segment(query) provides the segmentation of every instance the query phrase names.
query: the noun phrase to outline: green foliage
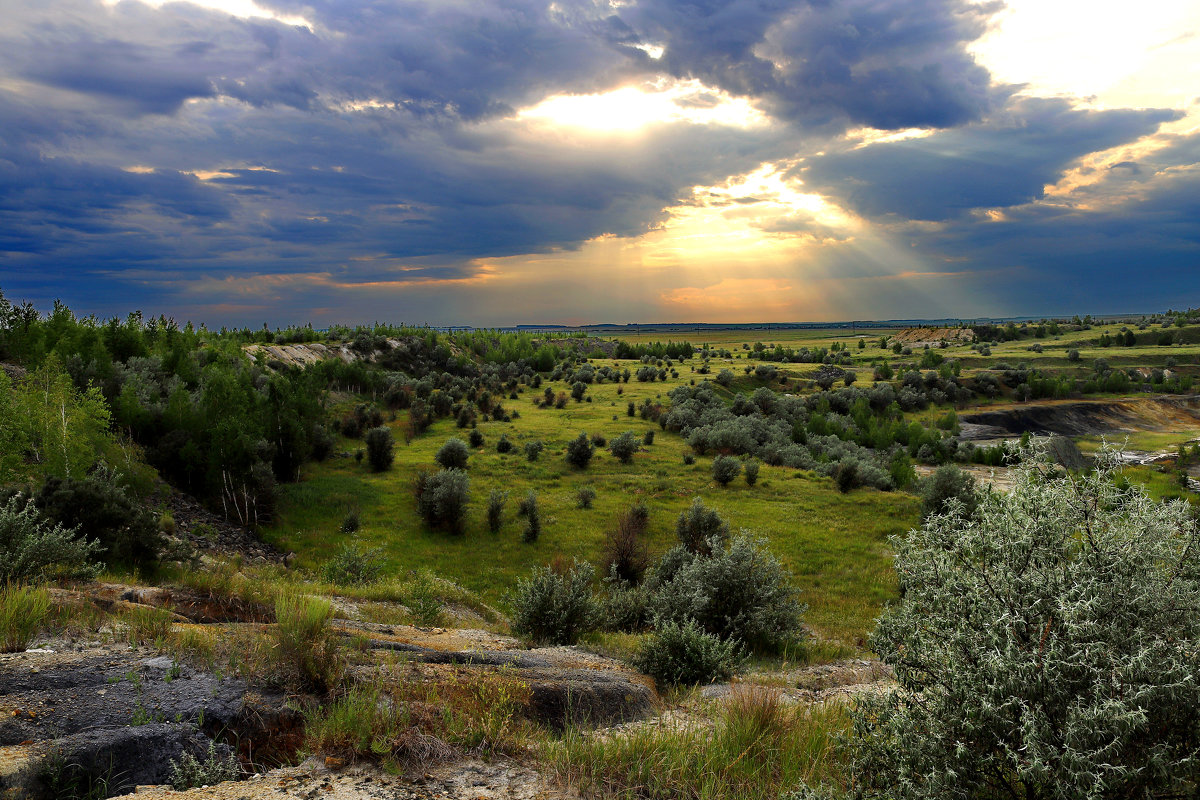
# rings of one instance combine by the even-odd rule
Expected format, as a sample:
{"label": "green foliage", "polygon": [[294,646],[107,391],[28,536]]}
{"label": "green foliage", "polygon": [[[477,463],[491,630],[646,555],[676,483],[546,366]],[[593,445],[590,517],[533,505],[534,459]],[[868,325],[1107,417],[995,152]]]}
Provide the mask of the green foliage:
{"label": "green foliage", "polygon": [[1114,453],[1104,450],[1093,474],[1063,476],[1036,450],[1013,469],[1011,491],[986,493],[973,516],[956,506],[927,519],[921,529],[892,539],[904,595],[881,619],[870,646],[895,668],[898,689],[882,697],[861,696],[855,715],[856,771],[868,796],[894,798],[993,797],[1034,798],[1055,797],[1120,798],[1193,796],[1200,785],[1200,684],[1195,677],[1200,640],[1200,526],[1184,502],[1153,502],[1139,489],[1118,486]]}
{"label": "green foliage", "polygon": [[925,482],[922,488],[922,517],[926,519],[935,515],[950,513],[953,505],[961,505],[962,512],[969,516],[979,505],[980,499],[975,480],[970,474],[951,464],[939,466]]}
{"label": "green foliage", "polygon": [[215,742],[210,741],[204,760],[197,759],[191,752],[185,751],[178,760],[172,759],[168,783],[177,791],[206,786],[212,786],[222,782],[235,780],[242,774],[238,759],[226,748],[219,748]]}
{"label": "green foliage", "polygon": [[533,462],[537,461],[545,446],[541,439],[525,443],[524,450],[527,461]]}
{"label": "green foliage", "polygon": [[714,510],[705,507],[700,497],[695,497],[688,509],[679,515],[676,525],[676,534],[680,544],[690,552],[705,555],[711,554],[710,541],[715,541],[723,548],[730,538],[729,524]]}
{"label": "green foliage", "polygon": [[740,460],[733,456],[727,455],[719,455],[714,458],[712,465],[712,472],[714,480],[721,486],[725,486],[732,482],[742,470],[742,464]]}
{"label": "green foliage", "polygon": [[602,605],[604,626],[607,630],[630,633],[638,633],[646,629],[650,624],[649,609],[649,590],[645,584],[633,584],[621,578],[617,572],[614,564],[605,580],[605,594]]}
{"label": "green foliage", "polygon": [[383,569],[382,550],[378,548],[365,548],[356,542],[342,543],[335,555],[322,566],[321,576],[326,582],[344,586],[352,586],[370,584],[378,580]]}
{"label": "green foliage", "polygon": [[579,469],[586,469],[593,456],[595,448],[586,433],[581,432],[576,438],[568,442],[566,449],[566,459],[568,463]]}
{"label": "green foliage", "polygon": [[445,469],[433,474],[421,473],[418,478],[416,491],[418,512],[432,526],[441,526],[455,533],[461,533],[465,520],[467,504],[469,500],[470,480],[465,471],[456,469]]}
{"label": "green foliage", "polygon": [[501,454],[506,454],[510,452],[515,448],[512,442],[508,439],[507,434],[501,434],[496,446],[496,451]]}
{"label": "green foliage", "polygon": [[151,566],[156,563],[164,543],[156,520],[145,508],[130,498],[108,472],[101,471],[80,480],[50,476],[32,499],[42,516],[51,522],[75,530],[76,535],[99,544],[106,564],[117,566]]}
{"label": "green foliage", "polygon": [[576,500],[578,508],[583,509],[588,509],[592,508],[596,495],[596,491],[594,487],[590,485],[583,485],[578,488],[576,492]]}
{"label": "green foliage", "polygon": [[466,469],[469,456],[469,451],[466,444],[458,438],[450,438],[444,443],[435,456],[437,463],[444,469]]}
{"label": "green foliage", "polygon": [[121,616],[121,621],[126,625],[126,637],[131,644],[151,644],[164,642],[170,632],[173,621],[173,614],[166,609],[147,606],[136,606],[124,612]]}
{"label": "green foliage", "polygon": [[632,462],[633,456],[640,448],[639,444],[636,437],[632,431],[627,431],[613,438],[609,445],[609,450],[613,456],[619,460],[622,464],[628,464]]}
{"label": "green foliage", "polygon": [[800,635],[800,618],[804,609],[792,584],[792,577],[766,547],[766,542],[743,532],[724,549],[715,539],[710,540],[711,556],[696,555],[680,547],[668,552],[658,569],[651,605],[656,628],[671,622],[682,623],[692,619],[707,632],[728,640],[736,640],[751,648],[767,651],[777,651]]}
{"label": "green foliage", "polygon": [[521,539],[526,543],[532,543],[537,541],[540,536],[542,527],[541,513],[537,498],[536,491],[531,490],[521,504],[521,511],[526,520],[525,528]]}
{"label": "green foliage", "polygon": [[276,625],[273,630],[278,655],[285,679],[296,681],[301,688],[326,692],[335,687],[341,675],[342,663],[332,636],[329,623],[333,616],[333,606],[326,600],[290,591],[278,594],[275,604]]}
{"label": "green foliage", "polygon": [[549,567],[535,569],[531,577],[519,581],[512,602],[514,610],[511,623],[513,631],[538,643],[565,645],[574,644],[581,635],[596,628],[600,610],[592,595],[591,587],[594,571],[590,564],[576,560],[565,574],[557,573]]}
{"label": "green foliage", "polygon": [[754,459],[748,459],[744,464],[744,475],[747,486],[754,486],[757,481],[760,467],[760,463]]}
{"label": "green foliage", "polygon": [[101,565],[92,561],[101,549],[99,543],[78,537],[75,529],[66,528],[43,517],[31,498],[16,494],[7,498],[0,497],[0,584],[39,580],[59,576],[88,579],[95,575]]}
{"label": "green foliage", "polygon": [[499,532],[502,524],[504,506],[508,500],[509,492],[498,489],[493,489],[489,495],[487,509],[487,523],[489,531],[494,534]]}
{"label": "green foliage", "polygon": [[50,607],[49,593],[43,588],[31,588],[8,582],[0,585],[0,653],[19,652],[25,650],[33,640],[49,613]]}
{"label": "green foliage", "polygon": [[728,679],[739,670],[743,659],[741,644],[732,640],[725,640],[706,632],[694,620],[686,620],[681,624],[667,623],[658,627],[654,634],[644,642],[633,660],[634,668],[653,677],[661,685],[709,683]]}
{"label": "green foliage", "polygon": [[394,442],[391,430],[385,426],[380,426],[369,429],[365,437],[368,463],[375,472],[383,472],[390,468],[394,460]]}

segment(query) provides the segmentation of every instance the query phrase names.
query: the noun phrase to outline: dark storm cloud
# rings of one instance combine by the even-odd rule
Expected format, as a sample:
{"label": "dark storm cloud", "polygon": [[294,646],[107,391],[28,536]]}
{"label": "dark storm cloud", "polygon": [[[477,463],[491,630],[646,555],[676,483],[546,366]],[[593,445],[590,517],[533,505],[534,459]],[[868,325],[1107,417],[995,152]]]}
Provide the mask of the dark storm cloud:
{"label": "dark storm cloud", "polygon": [[1160,109],[1095,111],[1076,109],[1063,99],[1018,98],[984,122],[938,132],[926,137],[872,145],[815,158],[801,172],[807,184],[833,195],[862,214],[870,216],[899,215],[912,219],[944,220],[978,208],[1006,207],[1041,198],[1045,185],[1055,183],[1069,165],[1082,156],[1140,138],[1164,122],[1180,117],[1178,112]]}

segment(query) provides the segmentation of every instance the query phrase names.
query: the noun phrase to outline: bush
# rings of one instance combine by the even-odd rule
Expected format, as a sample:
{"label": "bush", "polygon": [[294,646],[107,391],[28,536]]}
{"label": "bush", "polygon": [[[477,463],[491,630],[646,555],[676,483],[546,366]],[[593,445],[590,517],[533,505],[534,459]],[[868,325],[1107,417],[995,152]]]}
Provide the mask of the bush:
{"label": "bush", "polygon": [[209,741],[206,757],[203,761],[195,757],[192,753],[185,750],[179,760],[172,759],[170,765],[169,782],[173,789],[180,791],[199,787],[210,786],[227,781],[236,780],[241,774],[240,763],[226,745],[218,746],[216,742]]}
{"label": "bush", "polygon": [[92,561],[101,549],[99,543],[78,537],[75,530],[50,521],[40,515],[32,499],[17,494],[0,503],[0,585],[28,581],[33,581],[60,576],[87,579],[95,576],[101,565]]}
{"label": "bush", "polygon": [[357,543],[343,543],[336,554],[322,566],[322,577],[326,582],[344,586],[365,585],[376,581],[383,569],[382,550],[378,548],[365,549]]}
{"label": "bush", "polygon": [[860,463],[854,457],[848,457],[838,461],[831,474],[840,493],[847,493],[863,485],[863,477]]}
{"label": "bush", "polygon": [[531,546],[541,535],[541,510],[538,506],[538,494],[529,488],[529,493],[521,503],[521,509],[526,519],[526,528],[521,536],[521,541]]}
{"label": "bush", "polygon": [[632,431],[626,431],[613,439],[609,446],[610,453],[623,464],[627,464],[631,463],[633,456],[639,449],[639,445],[637,439]]}
{"label": "bush", "polygon": [[538,643],[561,645],[574,644],[582,634],[595,629],[598,619],[599,610],[590,590],[594,572],[590,564],[576,560],[566,574],[558,574],[549,567],[535,569],[530,579],[519,580],[513,600],[512,630]]}
{"label": "bush", "polygon": [[105,564],[127,566],[151,566],[156,563],[164,543],[154,517],[116,485],[108,474],[96,474],[80,480],[49,477],[34,497],[34,502],[43,517],[66,528],[75,528],[77,536],[99,543]]}
{"label": "bush", "polygon": [[975,516],[958,513],[928,517],[921,529],[892,539],[896,568],[905,591],[898,604],[884,612],[869,645],[896,669],[898,688],[883,697],[861,697],[855,711],[855,769],[869,796],[895,798],[974,797],[1041,797],[1138,798],[1194,796],[1200,777],[1196,731],[1200,730],[1200,681],[1196,681],[1200,631],[1200,528],[1185,502],[1154,502],[1141,490],[1116,481],[1119,465],[1112,451],[1102,450],[1094,473],[1077,477],[1058,473],[1041,451],[1028,452],[1014,471],[1011,491],[983,494]]}
{"label": "bush", "polygon": [[594,453],[594,447],[585,433],[580,433],[579,436],[569,442],[566,448],[566,460],[573,466],[579,469],[586,469]]}
{"label": "bush", "polygon": [[688,509],[679,515],[676,526],[676,533],[680,543],[690,552],[706,555],[711,553],[710,540],[714,540],[722,547],[727,543],[730,533],[729,526],[715,510],[706,508],[700,498],[695,497]]}
{"label": "bush", "polygon": [[742,469],[742,464],[736,457],[727,455],[719,455],[714,458],[712,466],[712,471],[714,479],[719,485],[726,486],[736,478]]}
{"label": "bush", "polygon": [[360,529],[361,525],[360,511],[356,508],[351,508],[345,516],[339,528],[342,533],[350,534],[356,532]]}
{"label": "bush", "polygon": [[744,660],[740,643],[722,639],[706,632],[693,621],[688,620],[681,624],[673,623],[662,625],[640,648],[633,660],[634,668],[651,676],[661,685],[710,683],[728,679],[739,670]]}
{"label": "bush", "polygon": [[456,469],[441,470],[433,475],[422,473],[417,478],[417,504],[419,513],[432,526],[442,526],[455,533],[461,533],[466,515],[466,507],[469,500],[469,478],[464,471]]}
{"label": "bush", "polygon": [[695,464],[695,455],[691,453],[685,453],[682,458],[683,464],[686,466],[690,466]]}
{"label": "bush", "polygon": [[391,430],[385,426],[379,426],[369,430],[366,435],[365,440],[367,451],[367,460],[373,471],[380,472],[385,471],[390,468],[394,460],[394,442]]}
{"label": "bush", "polygon": [[744,464],[744,472],[745,480],[748,486],[753,486],[757,483],[760,465],[758,461],[754,459],[749,459]]}
{"label": "bush", "polygon": [[511,441],[507,438],[507,434],[502,434],[497,442],[496,451],[501,454],[506,454],[510,452],[515,448]]}
{"label": "bush", "polygon": [[577,506],[581,509],[591,509],[596,496],[596,490],[590,485],[580,486],[576,493]]}
{"label": "bush", "polygon": [[487,523],[489,531],[494,534],[499,532],[502,524],[503,510],[508,498],[508,492],[497,489],[493,489],[489,495],[487,510]]}
{"label": "bush", "polygon": [[605,628],[610,631],[630,633],[639,633],[647,629],[650,623],[649,612],[649,593],[645,584],[635,585],[623,580],[610,569],[610,574],[604,581],[606,585],[606,595],[603,602],[603,620]]}
{"label": "bush", "polygon": [[0,584],[0,653],[23,652],[33,640],[49,613],[50,601],[48,592],[43,588],[30,588],[10,583]]}
{"label": "bush", "polygon": [[680,547],[668,552],[660,563],[651,608],[656,627],[672,622],[695,621],[702,629],[723,639],[735,639],[754,649],[776,651],[799,635],[802,607],[791,584],[791,576],[765,546],[765,541],[743,533],[734,539],[727,548],[720,547],[715,540],[710,540],[712,554],[708,556],[693,554]]}
{"label": "bush", "polygon": [[485,443],[484,435],[477,429],[472,429],[468,435],[468,439],[470,447],[476,449],[482,448]]}
{"label": "bush", "polygon": [[457,438],[449,438],[435,454],[435,460],[444,469],[466,469],[469,456],[468,446],[461,440]]}
{"label": "bush", "polygon": [[646,431],[643,436],[643,446],[652,446],[655,438],[655,431],[651,429]]}
{"label": "bush", "polygon": [[644,538],[648,523],[648,515],[645,511],[645,506],[634,506],[618,514],[615,527],[608,532],[602,550],[601,563],[606,572],[630,584],[639,584],[649,564],[649,554]]}
{"label": "bush", "polygon": [[946,464],[938,467],[922,486],[922,519],[951,512],[952,500],[961,505],[961,511],[968,516],[974,513],[979,503],[979,496],[974,478],[970,474],[951,464]]}
{"label": "bush", "polygon": [[297,681],[302,688],[320,691],[329,691],[336,685],[341,673],[341,664],[329,627],[333,614],[333,607],[328,601],[294,592],[286,592],[277,596],[275,605],[276,623],[274,630],[277,652],[288,679]]}
{"label": "bush", "polygon": [[527,442],[524,446],[525,456],[529,462],[533,462],[537,461],[545,446],[541,440],[536,440],[531,442]]}

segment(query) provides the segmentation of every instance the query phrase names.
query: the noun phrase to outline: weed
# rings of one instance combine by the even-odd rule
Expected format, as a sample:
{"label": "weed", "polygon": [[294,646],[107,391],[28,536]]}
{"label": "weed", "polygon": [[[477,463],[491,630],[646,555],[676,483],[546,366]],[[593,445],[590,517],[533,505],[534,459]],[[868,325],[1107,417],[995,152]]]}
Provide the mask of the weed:
{"label": "weed", "polygon": [[273,631],[281,665],[297,678],[303,688],[328,692],[340,678],[342,664],[330,632],[329,623],[333,615],[333,607],[328,601],[294,592],[280,594],[275,605],[277,623]]}
{"label": "weed", "polygon": [[0,588],[0,652],[18,652],[26,649],[49,616],[50,607],[49,593],[43,588],[32,588],[11,584]]}
{"label": "weed", "polygon": [[164,609],[146,606],[136,606],[124,612],[119,619],[126,625],[128,641],[132,644],[139,644],[164,642],[170,633],[173,620],[173,613]]}

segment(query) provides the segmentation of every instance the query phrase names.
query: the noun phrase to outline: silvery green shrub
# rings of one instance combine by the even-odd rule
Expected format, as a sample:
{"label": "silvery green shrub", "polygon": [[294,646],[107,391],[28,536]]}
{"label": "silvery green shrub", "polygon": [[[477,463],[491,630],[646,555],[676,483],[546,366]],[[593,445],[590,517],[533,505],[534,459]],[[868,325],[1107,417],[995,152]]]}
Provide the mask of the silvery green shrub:
{"label": "silvery green shrub", "polygon": [[536,642],[563,645],[573,644],[582,634],[596,629],[600,611],[591,590],[594,569],[590,564],[576,560],[569,571],[564,574],[557,573],[548,566],[534,570],[530,578],[519,580],[512,602],[514,610],[511,619],[511,626],[513,631]]}
{"label": "silvery green shrub", "polygon": [[725,640],[706,632],[692,620],[681,623],[666,623],[643,643],[633,660],[633,665],[640,671],[653,677],[660,684],[686,684],[709,683],[728,679],[741,668],[744,659],[741,644],[732,640]]}
{"label": "silvery green shrub", "polygon": [[1195,796],[1200,787],[1200,535],[1194,513],[1182,502],[1159,503],[1116,477],[1116,454],[1104,449],[1092,474],[1067,476],[1048,464],[1044,450],[1027,450],[1013,473],[1013,490],[983,494],[973,515],[957,500],[906,536],[893,537],[895,564],[904,592],[901,601],[882,616],[870,645],[895,670],[898,688],[883,696],[863,696],[856,708],[854,769],[867,795],[891,798],[1135,798]]}

